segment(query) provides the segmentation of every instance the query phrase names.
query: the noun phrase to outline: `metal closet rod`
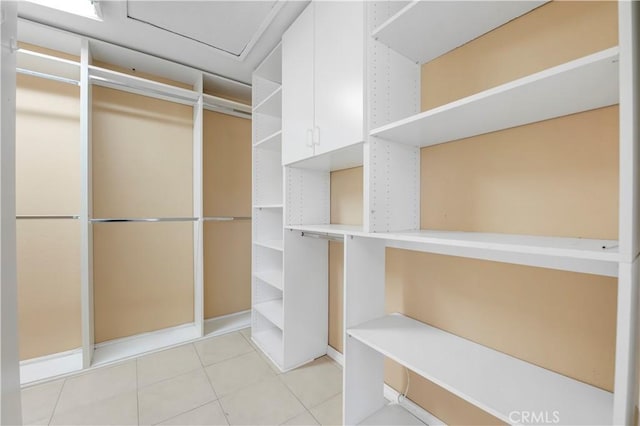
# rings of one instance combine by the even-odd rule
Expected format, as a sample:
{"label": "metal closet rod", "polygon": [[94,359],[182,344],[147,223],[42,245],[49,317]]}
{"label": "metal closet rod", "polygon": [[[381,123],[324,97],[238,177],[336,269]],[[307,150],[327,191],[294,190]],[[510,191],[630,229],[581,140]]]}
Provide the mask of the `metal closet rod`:
{"label": "metal closet rod", "polygon": [[26,69],[22,68],[16,68],[16,73],[32,76],[52,80],[77,86],[81,85],[79,81],[72,79],[58,76],[41,72]]}
{"label": "metal closet rod", "polygon": [[308,237],[318,239],[322,239],[334,241],[343,242],[344,238],[340,236],[329,234],[317,233],[313,232],[301,231],[301,236],[304,237]]}
{"label": "metal closet rod", "polygon": [[240,217],[232,216],[210,216],[208,217],[203,217],[202,220],[205,221],[226,221],[245,220],[252,220],[252,217],[238,216]]}
{"label": "metal closet rod", "polygon": [[78,219],[81,217],[78,215],[18,215],[17,214],[16,219],[20,220],[29,219]]}
{"label": "metal closet rod", "polygon": [[93,223],[112,223],[135,222],[191,222],[199,220],[194,217],[174,217],[170,218],[164,217],[166,218],[96,218],[88,220]]}

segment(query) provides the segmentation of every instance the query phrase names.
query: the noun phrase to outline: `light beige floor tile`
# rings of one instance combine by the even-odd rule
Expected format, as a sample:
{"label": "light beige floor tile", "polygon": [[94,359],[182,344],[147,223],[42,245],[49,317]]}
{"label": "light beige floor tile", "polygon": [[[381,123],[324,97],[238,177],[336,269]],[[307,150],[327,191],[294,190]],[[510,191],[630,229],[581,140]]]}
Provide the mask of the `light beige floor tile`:
{"label": "light beige floor tile", "polygon": [[52,425],[138,425],[137,400],[136,391],[128,391],[112,397],[95,402],[91,404],[85,405],[60,413],[56,410],[51,422]]}
{"label": "light beige floor tile", "polygon": [[306,411],[305,412],[295,417],[284,423],[282,425],[301,426],[305,426],[316,425],[320,424],[316,420],[311,414],[310,412]]}
{"label": "light beige floor tile", "polygon": [[23,425],[28,426],[40,426],[49,425],[50,419],[49,417],[45,418],[42,418],[34,421],[28,422],[27,422],[23,420]]}
{"label": "light beige floor tile", "polygon": [[159,424],[162,425],[171,425],[194,426],[217,425],[228,425],[226,418],[218,401],[214,401],[183,414],[179,415]]}
{"label": "light beige floor tile", "polygon": [[251,339],[251,327],[248,327],[241,330],[240,331],[240,332],[249,342]]}
{"label": "light beige floor tile", "polygon": [[52,415],[65,380],[61,379],[55,381],[23,389],[21,393],[22,399],[22,411],[23,423],[28,424],[34,424],[41,423],[45,418],[47,424]]}
{"label": "light beige floor tile", "polygon": [[219,362],[247,353],[252,352],[254,349],[239,332],[235,332],[226,335],[218,336],[194,343],[203,365],[207,366]]}
{"label": "light beige floor tile", "polygon": [[199,369],[143,388],[138,391],[140,424],[155,424],[191,410],[216,399],[215,394],[203,369]]}
{"label": "light beige floor tile", "polygon": [[286,373],[280,376],[285,383],[307,408],[311,408],[323,402],[342,391],[342,372],[334,364],[331,360],[326,357],[322,357],[306,365]]}
{"label": "light beige floor tile", "polygon": [[282,372],[262,351],[258,348],[256,348],[256,352],[258,353],[262,360],[266,362],[275,374],[281,374]]}
{"label": "light beige floor tile", "polygon": [[137,365],[138,371],[137,375],[138,381],[138,386],[142,387],[195,370],[201,367],[201,363],[197,354],[195,348],[192,344],[187,344],[182,346],[144,356],[137,359]]}
{"label": "light beige floor tile", "polygon": [[234,393],[220,399],[221,405],[231,425],[277,425],[304,412],[304,407],[278,378],[276,377],[242,389]]}
{"label": "light beige floor tile", "polygon": [[315,407],[310,409],[311,413],[320,424],[324,426],[333,426],[342,424],[342,394],[339,394]]}
{"label": "light beige floor tile", "polygon": [[237,390],[265,379],[276,376],[268,364],[255,352],[252,352],[218,363],[211,365],[205,369],[210,379],[216,394],[221,397]]}
{"label": "light beige floor tile", "polygon": [[107,399],[125,392],[136,390],[136,364],[134,360],[113,366],[103,368],[73,377],[67,378],[64,384],[55,412],[59,413]]}

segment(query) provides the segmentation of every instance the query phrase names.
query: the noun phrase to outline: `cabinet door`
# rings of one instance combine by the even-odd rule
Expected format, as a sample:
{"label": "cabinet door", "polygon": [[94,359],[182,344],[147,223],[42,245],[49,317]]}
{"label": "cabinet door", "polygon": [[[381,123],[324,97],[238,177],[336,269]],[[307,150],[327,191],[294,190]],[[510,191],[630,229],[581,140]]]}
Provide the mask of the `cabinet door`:
{"label": "cabinet door", "polygon": [[315,3],[315,111],[316,140],[315,155],[363,141],[364,86],[364,2],[330,1]]}
{"label": "cabinet door", "polygon": [[313,147],[311,143],[311,133],[313,126],[314,104],[314,84],[313,53],[314,3],[311,3],[285,33],[282,40],[282,162],[286,164],[309,157],[313,155]]}

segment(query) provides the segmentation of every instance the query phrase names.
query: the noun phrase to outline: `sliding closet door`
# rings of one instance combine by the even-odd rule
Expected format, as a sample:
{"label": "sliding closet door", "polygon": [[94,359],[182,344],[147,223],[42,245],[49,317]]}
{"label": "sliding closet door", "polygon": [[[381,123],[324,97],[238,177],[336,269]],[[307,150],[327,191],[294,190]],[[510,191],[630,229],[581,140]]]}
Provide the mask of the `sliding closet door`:
{"label": "sliding closet door", "polygon": [[[212,318],[250,309],[251,303],[251,223],[248,219],[251,215],[251,121],[215,112],[205,111],[204,116],[203,136],[204,216],[209,219],[204,221],[204,306],[205,318]],[[219,220],[224,218],[234,218],[234,220]]]}
{"label": "sliding closet door", "polygon": [[18,300],[20,359],[29,359],[80,348],[81,344],[80,289],[80,222],[72,217],[80,213],[80,115],[79,88],[73,85],[30,76],[18,75],[16,101],[16,184]]}
{"label": "sliding closet door", "polygon": [[192,322],[194,315],[193,296],[193,222],[183,219],[193,217],[192,189],[193,111],[191,107],[102,87],[93,87],[92,135],[93,219],[117,219],[164,218],[176,221],[150,222],[93,222],[95,339],[97,343]]}

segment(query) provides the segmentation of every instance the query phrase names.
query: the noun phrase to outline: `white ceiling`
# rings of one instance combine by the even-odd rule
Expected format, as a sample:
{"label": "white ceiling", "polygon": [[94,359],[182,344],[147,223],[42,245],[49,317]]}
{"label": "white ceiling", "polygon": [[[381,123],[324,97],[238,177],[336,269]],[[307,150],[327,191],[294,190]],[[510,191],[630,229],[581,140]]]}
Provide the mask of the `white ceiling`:
{"label": "white ceiling", "polygon": [[224,1],[220,0],[186,0],[178,1],[156,0],[100,0],[102,22],[63,12],[25,1],[19,2],[18,11],[20,18],[44,24],[160,57],[246,83],[250,83],[252,71],[279,41],[283,33],[307,5],[307,0]]}

